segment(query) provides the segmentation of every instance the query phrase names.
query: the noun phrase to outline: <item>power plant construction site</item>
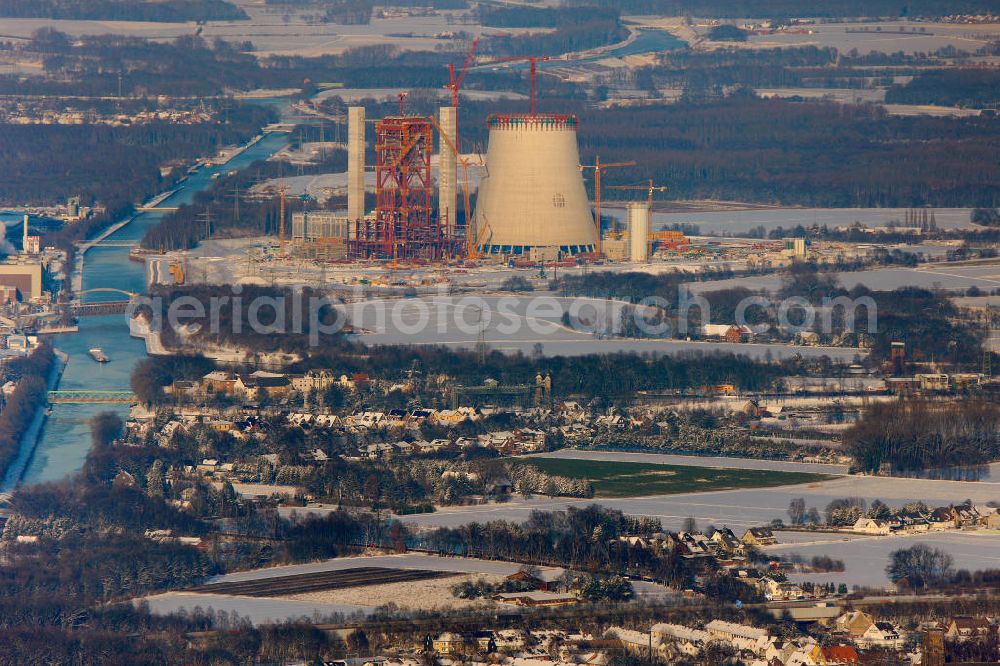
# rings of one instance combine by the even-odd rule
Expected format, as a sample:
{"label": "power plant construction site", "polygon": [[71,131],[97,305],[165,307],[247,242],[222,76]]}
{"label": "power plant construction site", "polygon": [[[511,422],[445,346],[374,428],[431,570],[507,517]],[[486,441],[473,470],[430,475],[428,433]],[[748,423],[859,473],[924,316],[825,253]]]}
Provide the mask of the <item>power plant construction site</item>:
{"label": "power plant construction site", "polygon": [[[489,135],[486,155],[469,155],[460,150],[457,106],[441,106],[436,116],[407,115],[400,95],[400,113],[370,121],[363,106],[347,107],[345,210],[313,210],[285,213],[285,183],[279,187],[282,200],[280,238],[209,240],[192,250],[147,257],[151,283],[188,283],[359,284],[374,288],[434,286],[450,280],[481,286],[499,285],[512,269],[531,269],[533,277],[545,278],[548,272],[613,263],[647,263],[654,249],[676,253],[690,249],[680,232],[651,232],[650,217],[653,191],[666,189],[643,185],[629,186],[641,201],[627,203],[624,228],[612,228],[602,240],[599,230],[600,196],[592,209],[584,179],[590,169],[598,189],[602,171],[618,164],[582,165],[577,145],[578,117],[544,113],[493,114],[487,120]],[[370,168],[365,159],[373,140],[375,164]]]}

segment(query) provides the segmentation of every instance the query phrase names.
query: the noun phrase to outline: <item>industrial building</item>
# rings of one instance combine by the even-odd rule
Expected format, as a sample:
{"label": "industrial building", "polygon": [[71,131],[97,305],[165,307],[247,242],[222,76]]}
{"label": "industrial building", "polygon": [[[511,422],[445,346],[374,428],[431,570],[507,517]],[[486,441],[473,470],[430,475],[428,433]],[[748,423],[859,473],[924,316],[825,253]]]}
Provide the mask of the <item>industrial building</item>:
{"label": "industrial building", "polygon": [[346,256],[346,246],[350,225],[349,218],[331,212],[323,211],[293,213],[291,220],[291,242],[296,253],[326,259],[338,259]]}
{"label": "industrial building", "polygon": [[22,300],[27,301],[37,301],[41,299],[43,291],[41,262],[37,258],[34,260],[15,263],[11,260],[7,263],[0,263],[0,287],[9,287],[17,290]]}
{"label": "industrial building", "polygon": [[576,116],[537,114],[489,116],[489,141],[486,160],[487,176],[481,181],[474,218],[475,237],[478,250],[485,254],[519,255],[548,250],[566,254],[593,252],[597,243],[597,230],[579,166],[580,162],[576,134],[578,123]]}

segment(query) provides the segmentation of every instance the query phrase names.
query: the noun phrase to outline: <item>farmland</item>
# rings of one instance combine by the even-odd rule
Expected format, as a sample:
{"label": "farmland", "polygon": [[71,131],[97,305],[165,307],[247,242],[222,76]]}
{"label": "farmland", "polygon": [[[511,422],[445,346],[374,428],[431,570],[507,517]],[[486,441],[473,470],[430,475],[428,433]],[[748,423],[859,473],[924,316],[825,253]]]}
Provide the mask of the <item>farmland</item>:
{"label": "farmland", "polygon": [[549,474],[574,478],[586,478],[593,484],[596,497],[630,497],[762,487],[770,487],[817,482],[831,478],[825,475],[802,472],[787,472],[753,469],[729,469],[612,461],[577,460],[544,458],[533,458],[522,462],[532,465]]}

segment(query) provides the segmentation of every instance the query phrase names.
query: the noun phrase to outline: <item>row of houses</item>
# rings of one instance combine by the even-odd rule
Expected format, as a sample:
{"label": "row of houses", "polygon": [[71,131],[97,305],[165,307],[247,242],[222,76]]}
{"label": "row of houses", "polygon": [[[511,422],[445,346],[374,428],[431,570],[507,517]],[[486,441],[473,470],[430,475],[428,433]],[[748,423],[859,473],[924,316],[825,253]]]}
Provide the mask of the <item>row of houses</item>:
{"label": "row of houses", "polygon": [[770,528],[756,527],[745,530],[742,536],[737,537],[731,529],[725,527],[714,530],[710,536],[697,531],[685,532],[661,532],[650,535],[623,535],[617,539],[634,547],[644,548],[659,553],[674,552],[678,550],[688,558],[728,556],[733,557],[744,557],[747,546],[757,547],[776,544],[777,540]]}
{"label": "row of houses", "polygon": [[935,508],[926,512],[916,511],[904,511],[886,518],[860,517],[851,528],[855,532],[874,535],[882,535],[916,533],[957,529],[1000,529],[1000,513],[997,508],[986,506],[975,506],[970,503]]}
{"label": "row of houses", "polygon": [[854,645],[821,645],[811,636],[803,636],[790,639],[772,636],[767,629],[721,620],[711,620],[700,629],[677,624],[656,623],[646,632],[613,627],[607,634],[621,641],[626,650],[647,657],[652,649],[663,662],[670,663],[699,655],[709,644],[714,642],[730,646],[738,653],[742,663],[752,666],[825,666],[860,663],[860,655]]}

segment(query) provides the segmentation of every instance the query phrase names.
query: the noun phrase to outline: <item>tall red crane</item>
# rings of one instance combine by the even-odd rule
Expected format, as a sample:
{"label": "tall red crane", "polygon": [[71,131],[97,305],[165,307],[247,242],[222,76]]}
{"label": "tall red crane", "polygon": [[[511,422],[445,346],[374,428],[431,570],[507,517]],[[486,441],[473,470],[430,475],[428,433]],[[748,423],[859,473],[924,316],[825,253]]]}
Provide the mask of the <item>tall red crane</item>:
{"label": "tall red crane", "polygon": [[536,83],[537,63],[551,60],[550,56],[515,56],[497,59],[493,62],[530,61],[530,111],[531,115],[536,115]]}
{"label": "tall red crane", "polygon": [[464,80],[480,39],[479,36],[473,40],[467,53],[460,72],[456,78],[456,71],[454,63],[448,65],[449,69],[450,81],[445,87],[451,91],[451,105],[456,108],[459,106],[459,90]]}
{"label": "tall red crane", "polygon": [[454,63],[449,64],[449,73],[450,81],[445,87],[450,90],[452,107],[456,109],[455,114],[455,133],[454,142],[458,147],[460,144],[458,126],[459,91],[474,56],[475,51],[480,40],[480,37],[476,37],[471,43],[460,71],[457,77]]}

